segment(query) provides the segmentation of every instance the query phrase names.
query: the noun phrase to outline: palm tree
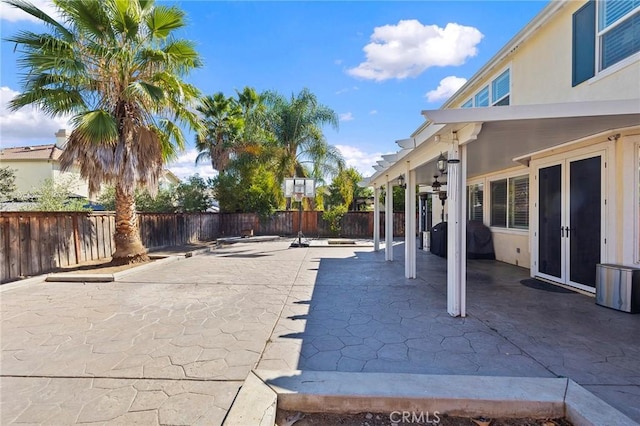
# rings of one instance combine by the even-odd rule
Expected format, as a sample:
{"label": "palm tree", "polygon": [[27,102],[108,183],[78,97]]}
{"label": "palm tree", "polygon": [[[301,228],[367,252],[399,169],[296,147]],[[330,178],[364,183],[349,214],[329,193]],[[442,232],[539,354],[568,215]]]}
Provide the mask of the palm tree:
{"label": "palm tree", "polygon": [[196,164],[210,159],[213,169],[223,173],[227,170],[234,147],[239,138],[244,125],[242,106],[235,99],[226,97],[220,92],[210,96],[204,97],[197,109],[201,113],[204,130],[196,136],[196,148],[199,152],[196,160]]}
{"label": "palm tree", "polygon": [[277,171],[278,179],[281,183],[285,177],[313,177],[320,180],[327,175],[333,175],[344,166],[344,160],[338,150],[327,142],[322,131],[322,126],[329,125],[336,129],[338,128],[338,118],[336,113],[328,107],[319,103],[315,95],[305,88],[299,94],[288,99],[276,93],[271,92],[267,94],[267,102],[270,107],[271,114],[269,125],[280,149],[277,159]]}
{"label": "palm tree", "polygon": [[200,66],[200,60],[192,42],[177,38],[173,34],[185,25],[183,11],[175,7],[155,4],[153,0],[54,0],[61,17],[58,22],[26,0],[8,0],[8,4],[20,9],[41,21],[49,31],[41,34],[23,30],[6,40],[15,43],[22,57],[19,63],[25,72],[22,82],[23,92],[10,102],[11,109],[16,110],[27,105],[37,106],[52,116],[71,114],[73,129],[61,160],[62,169],[66,169],[78,162],[82,177],[87,179],[91,193],[98,192],[102,184],[116,184],[116,215],[114,264],[132,263],[149,259],[139,236],[134,197],[136,187],[145,187],[154,193],[164,164],[184,148],[185,140],[179,125],[185,125],[198,130],[197,116],[189,108],[199,95],[197,89],[181,80],[191,69]]}

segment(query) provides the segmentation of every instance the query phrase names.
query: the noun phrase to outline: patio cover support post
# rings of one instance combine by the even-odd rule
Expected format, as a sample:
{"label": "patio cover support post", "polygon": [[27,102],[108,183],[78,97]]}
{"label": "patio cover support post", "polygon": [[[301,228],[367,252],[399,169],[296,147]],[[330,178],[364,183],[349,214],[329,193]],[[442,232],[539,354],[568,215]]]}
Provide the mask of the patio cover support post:
{"label": "patio cover support post", "polygon": [[466,316],[466,303],[464,299],[466,295],[466,224],[465,205],[466,157],[466,146],[460,146],[455,135],[448,154],[448,160],[460,160],[460,163],[449,163],[447,177],[448,226],[447,231],[448,236],[447,259],[447,311],[452,316]]}
{"label": "patio cover support post", "polygon": [[405,277],[412,279],[416,278],[416,198],[415,171],[410,169],[410,164],[407,160],[405,174],[406,178],[405,201]]}
{"label": "patio cover support post", "polygon": [[380,190],[378,186],[374,186],[374,204],[373,233],[374,247],[374,251],[379,251],[380,247],[380,209],[379,200]]}
{"label": "patio cover support post", "polygon": [[385,208],[385,260],[389,261],[393,261],[393,192],[393,186],[388,179],[386,185]]}

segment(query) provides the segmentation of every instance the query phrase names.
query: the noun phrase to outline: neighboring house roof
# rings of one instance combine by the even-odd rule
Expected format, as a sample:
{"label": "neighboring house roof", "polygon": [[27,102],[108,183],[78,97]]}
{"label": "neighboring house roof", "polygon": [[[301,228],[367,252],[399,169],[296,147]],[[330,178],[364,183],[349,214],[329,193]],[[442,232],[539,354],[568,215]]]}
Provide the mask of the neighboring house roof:
{"label": "neighboring house roof", "polygon": [[62,154],[63,150],[58,147],[54,144],[50,144],[46,145],[42,145],[21,147],[13,147],[0,150],[0,161],[21,160],[50,160],[59,161],[60,155]]}

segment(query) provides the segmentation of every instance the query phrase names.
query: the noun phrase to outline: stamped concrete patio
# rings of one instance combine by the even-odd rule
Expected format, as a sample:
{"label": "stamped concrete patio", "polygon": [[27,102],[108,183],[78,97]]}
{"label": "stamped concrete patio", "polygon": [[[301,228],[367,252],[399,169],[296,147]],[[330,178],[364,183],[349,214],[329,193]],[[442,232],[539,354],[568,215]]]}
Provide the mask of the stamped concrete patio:
{"label": "stamped concrete patio", "polygon": [[365,247],[288,248],[289,241],[237,244],[133,274],[120,281],[106,284],[35,282],[1,289],[0,423],[58,424],[89,423],[132,424],[220,424],[251,368],[544,377],[569,377],[634,419],[640,422],[640,317],[599,307],[591,297],[573,293],[558,293],[526,287],[518,282],[527,276],[527,270],[492,261],[470,261],[468,265],[468,318],[451,318],[446,312],[446,260],[419,251],[418,280],[403,279],[402,244],[395,245],[396,262],[384,262],[384,254]]}

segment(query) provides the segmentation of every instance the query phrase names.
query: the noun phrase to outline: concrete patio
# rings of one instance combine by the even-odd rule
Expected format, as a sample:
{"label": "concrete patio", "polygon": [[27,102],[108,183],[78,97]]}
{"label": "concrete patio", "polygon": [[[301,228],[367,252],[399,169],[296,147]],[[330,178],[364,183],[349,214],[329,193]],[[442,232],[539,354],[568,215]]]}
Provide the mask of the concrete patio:
{"label": "concrete patio", "polygon": [[38,281],[0,289],[2,321],[1,331],[0,423],[71,424],[75,423],[220,424],[250,369],[336,371],[544,377],[568,377],[640,423],[640,317],[600,307],[588,296],[535,289],[519,284],[529,271],[493,261],[468,261],[468,318],[451,318],[446,312],[446,260],[419,251],[417,280],[403,278],[403,244],[395,245],[395,262],[384,262],[384,253],[365,246],[289,248],[289,240],[225,246],[215,251],[133,273],[114,283],[46,283]]}

